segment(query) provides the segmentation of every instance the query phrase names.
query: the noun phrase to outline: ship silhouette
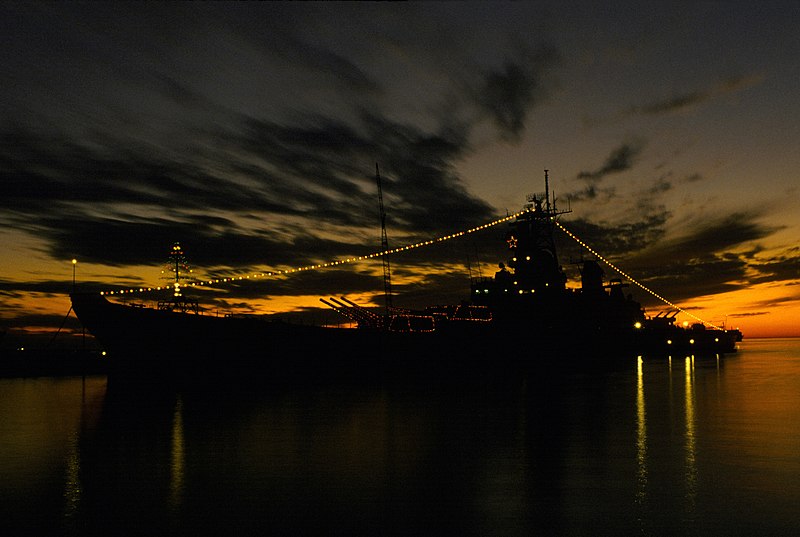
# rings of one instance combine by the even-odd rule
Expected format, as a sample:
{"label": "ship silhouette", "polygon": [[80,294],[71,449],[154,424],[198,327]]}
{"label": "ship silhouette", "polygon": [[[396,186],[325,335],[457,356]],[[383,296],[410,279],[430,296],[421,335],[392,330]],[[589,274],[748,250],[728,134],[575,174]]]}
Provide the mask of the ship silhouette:
{"label": "ship silhouette", "polygon": [[604,280],[604,272],[596,259],[582,260],[580,289],[567,287],[567,278],[559,262],[554,237],[558,217],[570,211],[560,211],[550,196],[546,175],[544,193],[530,196],[524,209],[510,223],[505,236],[509,257],[492,277],[471,281],[470,296],[458,304],[429,306],[415,311],[389,307],[384,314],[361,306],[344,297],[328,297],[319,300],[354,322],[357,328],[303,325],[251,316],[219,316],[205,314],[197,304],[179,294],[155,308],[111,302],[101,293],[73,293],[70,298],[77,317],[107,351],[112,372],[195,374],[221,374],[232,371],[249,372],[268,378],[290,374],[347,375],[371,371],[398,375],[408,371],[521,371],[546,367],[581,367],[623,363],[638,357],[713,355],[735,352],[742,333],[696,323],[690,326],[677,325],[674,311],[647,317],[640,303],[624,292],[627,284],[618,279]]}

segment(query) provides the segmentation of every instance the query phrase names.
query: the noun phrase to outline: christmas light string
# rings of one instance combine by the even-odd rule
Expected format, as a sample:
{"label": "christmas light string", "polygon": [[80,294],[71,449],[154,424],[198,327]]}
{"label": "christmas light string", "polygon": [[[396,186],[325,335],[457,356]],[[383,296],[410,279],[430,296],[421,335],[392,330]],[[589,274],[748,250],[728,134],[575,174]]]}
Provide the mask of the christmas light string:
{"label": "christmas light string", "polygon": [[702,323],[710,326],[714,328],[722,330],[723,328],[700,318],[696,315],[683,309],[649,288],[632,277],[596,251],[557,221],[555,221],[555,225],[568,236],[574,240],[593,255],[602,261],[625,278],[637,286],[671,307],[680,312]]}
{"label": "christmas light string", "polygon": [[[245,275],[197,281],[188,283],[184,285],[189,287],[210,286],[247,280],[285,275],[313,270],[318,270],[353,263],[410,250],[443,242],[477,232],[512,220],[532,210],[526,209],[482,225],[433,239],[359,256],[317,264],[303,266],[280,270],[253,273]],[[555,225],[568,236],[574,240],[593,255],[640,288],[676,310],[702,323],[718,329],[722,328],[701,318],[694,314],[683,309],[638,281],[604,257],[556,220]],[[118,290],[102,291],[100,295],[122,295],[174,289],[175,283],[162,286],[152,287],[141,287]]]}
{"label": "christmas light string", "polygon": [[[359,256],[317,264],[280,270],[253,273],[245,275],[197,281],[184,284],[180,287],[212,286],[222,283],[228,283],[253,279],[272,277],[313,270],[318,270],[342,265],[355,263],[366,260],[394,254],[439,243],[474,233],[513,220],[531,209],[526,209],[485,224],[444,236],[433,239]],[[124,295],[174,289],[175,283],[156,287],[141,287],[118,290],[102,291],[100,295]]]}

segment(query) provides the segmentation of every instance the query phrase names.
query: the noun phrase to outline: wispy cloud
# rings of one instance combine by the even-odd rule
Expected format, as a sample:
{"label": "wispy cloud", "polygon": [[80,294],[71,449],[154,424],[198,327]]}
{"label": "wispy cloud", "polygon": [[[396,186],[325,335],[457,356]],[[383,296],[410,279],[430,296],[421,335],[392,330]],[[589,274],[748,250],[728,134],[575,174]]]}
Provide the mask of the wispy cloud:
{"label": "wispy cloud", "polygon": [[[758,257],[751,252],[741,252],[742,247],[770,236],[779,229],[760,223],[761,214],[743,212],[732,215],[707,219],[692,226],[690,232],[677,237],[668,237],[666,233],[669,214],[663,207],[661,212],[654,212],[648,217],[632,224],[591,223],[583,220],[577,220],[565,223],[568,228],[630,275],[660,294],[679,304],[684,304],[694,297],[719,294],[751,288],[755,284],[769,282],[800,282],[800,256],[791,251],[767,256],[762,252]],[[563,236],[559,236],[563,258],[578,259],[587,254],[576,243]],[[663,303],[641,290],[630,288],[637,298],[650,307],[664,307]],[[616,275],[611,268],[605,267],[609,277]]]}
{"label": "wispy cloud", "polygon": [[681,111],[696,106],[720,96],[740,91],[759,84],[764,80],[764,75],[756,74],[731,78],[723,81],[707,89],[697,90],[679,94],[660,100],[641,105],[633,106],[626,111],[628,115],[661,115]]}
{"label": "wispy cloud", "polygon": [[634,164],[644,147],[644,141],[631,141],[620,146],[614,149],[601,166],[593,170],[587,171],[581,171],[576,178],[594,183],[600,181],[609,175],[623,172],[629,170]]}
{"label": "wispy cloud", "polygon": [[514,141],[518,140],[524,131],[529,110],[546,95],[545,87],[541,80],[544,71],[557,63],[559,54],[551,47],[543,47],[536,52],[527,54],[519,61],[506,61],[500,69],[485,73],[477,98],[478,105],[489,113],[503,138]]}

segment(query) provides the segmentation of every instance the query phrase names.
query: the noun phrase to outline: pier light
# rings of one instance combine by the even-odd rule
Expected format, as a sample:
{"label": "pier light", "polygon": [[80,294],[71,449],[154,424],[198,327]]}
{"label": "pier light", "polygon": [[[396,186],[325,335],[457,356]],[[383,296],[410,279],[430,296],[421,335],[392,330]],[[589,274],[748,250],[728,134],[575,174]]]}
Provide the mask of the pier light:
{"label": "pier light", "polygon": [[672,344],[672,340],[670,339],[668,339],[667,342],[668,345],[671,345]]}
{"label": "pier light", "polygon": [[694,339],[690,339],[689,342],[690,344],[694,344],[695,342],[695,340]]}
{"label": "pier light", "polygon": [[72,265],[72,289],[73,293],[75,291],[76,281],[76,269],[77,259],[73,258],[71,261]]}
{"label": "pier light", "polygon": [[634,323],[634,327],[637,329],[643,328],[642,327],[642,323],[638,321]]}
{"label": "pier light", "polygon": [[719,338],[715,338],[715,340],[714,341],[718,343],[719,342]]}

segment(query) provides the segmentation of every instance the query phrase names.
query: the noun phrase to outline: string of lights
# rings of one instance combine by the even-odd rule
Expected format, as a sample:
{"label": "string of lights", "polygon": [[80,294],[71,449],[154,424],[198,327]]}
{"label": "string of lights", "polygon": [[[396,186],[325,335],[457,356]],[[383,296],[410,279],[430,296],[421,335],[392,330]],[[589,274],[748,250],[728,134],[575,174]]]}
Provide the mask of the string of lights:
{"label": "string of lights", "polygon": [[[525,209],[485,224],[451,234],[424,241],[363,255],[316,264],[265,272],[255,272],[251,274],[190,282],[184,285],[190,287],[211,286],[239,281],[285,275],[313,270],[318,270],[347,264],[351,264],[385,255],[390,255],[443,242],[477,232],[512,220],[531,210]],[[574,240],[593,255],[631,282],[654,297],[678,311],[704,324],[720,329],[721,328],[680,307],[638,281],[604,257],[556,220],[555,225],[568,236]],[[174,289],[176,283],[161,286],[132,288],[117,290],[101,291],[100,295],[119,295],[143,293]]]}
{"label": "string of lights", "polygon": [[696,315],[683,309],[654,291],[649,288],[632,277],[596,251],[570,231],[563,226],[559,221],[554,222],[558,228],[592,254],[632,283],[666,304],[678,311],[702,323],[721,330],[723,328],[702,319]]}
{"label": "string of lights", "polygon": [[[181,285],[184,287],[194,287],[209,286],[246,280],[279,276],[314,270],[319,270],[347,264],[351,264],[370,259],[402,252],[439,243],[474,233],[512,220],[530,210],[526,209],[485,224],[451,234],[432,239],[369,254],[316,264],[279,270],[263,272],[256,272],[245,275],[189,282]],[[168,284],[156,287],[142,287],[117,290],[102,291],[100,295],[121,295],[136,294],[173,289],[176,284]]]}

